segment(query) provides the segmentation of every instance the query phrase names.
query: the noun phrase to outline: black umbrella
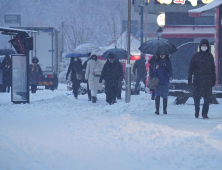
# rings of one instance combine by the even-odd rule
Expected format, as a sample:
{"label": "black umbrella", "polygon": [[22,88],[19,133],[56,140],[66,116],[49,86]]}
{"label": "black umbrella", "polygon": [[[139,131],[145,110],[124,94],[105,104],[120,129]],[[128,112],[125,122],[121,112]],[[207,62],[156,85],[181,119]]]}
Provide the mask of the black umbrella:
{"label": "black umbrella", "polygon": [[7,55],[16,54],[14,50],[12,49],[0,49],[0,55]]}
{"label": "black umbrella", "polygon": [[111,54],[115,55],[115,59],[126,59],[128,55],[127,51],[119,48],[115,48],[107,50],[104,54],[103,52],[102,58],[107,59],[110,54]]}
{"label": "black umbrella", "polygon": [[161,39],[157,38],[159,39],[153,39],[149,40],[141,45],[139,48],[139,50],[143,53],[157,55],[169,55],[177,51],[176,47],[172,44],[169,40],[160,38]]}

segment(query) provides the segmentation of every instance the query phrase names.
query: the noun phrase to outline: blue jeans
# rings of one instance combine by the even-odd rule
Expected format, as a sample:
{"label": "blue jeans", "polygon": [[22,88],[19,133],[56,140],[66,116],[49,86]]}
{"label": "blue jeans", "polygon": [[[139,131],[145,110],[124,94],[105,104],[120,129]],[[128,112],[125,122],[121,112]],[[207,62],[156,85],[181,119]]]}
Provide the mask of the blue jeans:
{"label": "blue jeans", "polygon": [[156,95],[156,97],[163,97],[161,98],[166,99],[168,97],[169,87],[169,83],[167,84],[159,84],[156,89],[155,91]]}

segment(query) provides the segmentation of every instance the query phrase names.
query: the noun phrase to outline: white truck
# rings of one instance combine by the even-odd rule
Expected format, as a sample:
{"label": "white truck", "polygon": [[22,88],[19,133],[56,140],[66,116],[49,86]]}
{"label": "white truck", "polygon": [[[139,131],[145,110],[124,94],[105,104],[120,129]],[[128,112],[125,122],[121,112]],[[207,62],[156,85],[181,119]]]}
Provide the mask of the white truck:
{"label": "white truck", "polygon": [[29,55],[30,59],[29,60],[31,64],[31,62],[33,57],[37,57],[39,59],[39,63],[37,63],[41,66],[44,76],[45,77],[40,79],[39,86],[45,86],[46,89],[50,89],[52,90],[57,89],[58,85],[58,74],[60,70],[61,50],[61,41],[60,34],[55,28],[51,27],[18,27],[21,29],[37,31],[34,34],[33,32],[29,33],[33,38],[33,50],[29,52],[31,53]]}

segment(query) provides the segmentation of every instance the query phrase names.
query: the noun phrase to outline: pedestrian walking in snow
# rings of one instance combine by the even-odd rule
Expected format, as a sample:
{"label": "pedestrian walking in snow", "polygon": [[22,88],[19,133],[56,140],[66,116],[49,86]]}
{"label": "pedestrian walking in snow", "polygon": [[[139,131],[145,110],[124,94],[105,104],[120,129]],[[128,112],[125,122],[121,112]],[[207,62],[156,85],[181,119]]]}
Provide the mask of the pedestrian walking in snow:
{"label": "pedestrian walking in snow", "polygon": [[[84,80],[85,78],[85,74],[87,66],[87,64],[91,59],[91,53],[88,53],[88,59],[84,62],[83,66],[84,76]],[[85,83],[87,83],[87,91],[88,97],[88,101],[91,101],[91,90],[89,89],[89,85],[88,80],[85,80]]]}
{"label": "pedestrian walking in snow", "polygon": [[159,115],[160,97],[164,98],[163,99],[163,114],[167,114],[167,103],[169,88],[170,85],[169,80],[172,80],[173,73],[170,59],[168,55],[159,55],[161,56],[157,56],[155,63],[153,67],[153,71],[156,75],[159,80],[159,83],[155,91],[156,99],[155,97],[155,102],[156,110],[155,114]]}
{"label": "pedestrian walking in snow", "polygon": [[[193,92],[195,108],[195,117],[197,118],[199,117],[200,105],[200,100],[202,96],[204,100],[204,102],[202,110],[202,116],[204,119],[208,119],[208,115],[210,98],[212,94],[212,87],[215,85],[216,81],[215,65],[213,56],[210,52],[210,47],[209,43],[207,39],[202,39],[199,46],[200,50],[200,51],[193,55],[189,65],[188,78],[188,84],[192,84],[193,81]],[[192,81],[192,77],[193,75],[193,79]]]}
{"label": "pedestrian walking in snow", "polygon": [[78,57],[75,57],[71,58],[70,62],[66,76],[66,80],[68,80],[68,77],[71,71],[71,77],[73,92],[75,99],[79,98],[78,97],[78,91],[80,87],[80,84],[82,80],[81,71],[82,73],[82,62]]}
{"label": "pedestrian walking in snow", "polygon": [[[117,97],[115,98],[119,99],[123,99],[121,98],[122,88],[122,84],[123,78],[124,77],[120,78],[118,84]],[[123,67],[118,58],[117,61],[119,65],[120,69],[121,67],[122,73],[122,77],[123,75]]]}
{"label": "pedestrian walking in snow", "polygon": [[146,85],[147,73],[145,64],[146,62],[146,55],[142,54],[140,59],[138,61],[137,59],[133,67],[133,72],[135,76],[136,74],[136,69],[137,71],[137,77],[136,81],[135,90],[134,92],[137,94],[139,94],[139,84],[141,80],[142,80],[145,85]]}
{"label": "pedestrian walking in snow", "polygon": [[3,82],[3,77],[2,66],[1,65],[2,63],[0,61],[0,92],[2,92]]}
{"label": "pedestrian walking in snow", "polygon": [[109,54],[108,57],[108,59],[105,64],[103,68],[101,76],[99,82],[101,83],[104,79],[105,81],[105,88],[106,98],[106,102],[111,105],[115,103],[116,99],[116,97],[118,89],[118,85],[121,80],[122,82],[123,74],[123,70],[119,63],[115,59],[115,55],[113,54]]}
{"label": "pedestrian walking in snow", "polygon": [[1,65],[2,65],[3,79],[3,86],[2,91],[5,92],[7,91],[8,93],[10,92],[10,88],[12,85],[12,63],[9,55],[6,55]]}
{"label": "pedestrian walking in snow", "polygon": [[99,81],[103,67],[104,66],[103,62],[99,60],[97,55],[95,54],[97,53],[93,53],[92,52],[91,59],[87,64],[85,76],[85,79],[88,80],[89,86],[90,91],[91,89],[92,103],[96,103],[97,99],[97,96],[98,90],[102,90],[103,86],[101,81],[100,83]]}
{"label": "pedestrian walking in snow", "polygon": [[[155,54],[154,57],[153,55],[149,61],[148,61],[150,65],[149,66],[149,81],[154,78],[156,77],[156,75],[153,71],[153,67],[155,63],[156,59],[156,58]],[[155,100],[155,89],[150,89],[151,93],[152,91],[152,95],[151,99],[154,100]]]}
{"label": "pedestrian walking in snow", "polygon": [[39,83],[41,76],[43,76],[42,70],[39,64],[38,63],[39,61],[37,57],[33,57],[32,62],[33,63],[29,65],[29,83],[31,87],[31,93],[36,93],[37,87],[37,86]]}

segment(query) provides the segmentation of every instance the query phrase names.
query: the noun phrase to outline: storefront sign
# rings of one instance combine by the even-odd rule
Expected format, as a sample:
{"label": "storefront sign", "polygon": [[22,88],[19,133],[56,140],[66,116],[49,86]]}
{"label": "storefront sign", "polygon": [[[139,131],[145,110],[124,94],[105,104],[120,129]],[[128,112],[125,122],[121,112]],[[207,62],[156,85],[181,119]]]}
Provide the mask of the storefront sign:
{"label": "storefront sign", "polygon": [[160,27],[166,26],[165,25],[165,14],[160,14],[157,18],[157,22]]}
{"label": "storefront sign", "polygon": [[199,4],[207,4],[212,2],[215,0],[156,0],[156,3],[163,4],[168,4],[166,5],[175,4],[183,4],[181,5],[187,4],[191,4],[193,6],[197,6]]}

